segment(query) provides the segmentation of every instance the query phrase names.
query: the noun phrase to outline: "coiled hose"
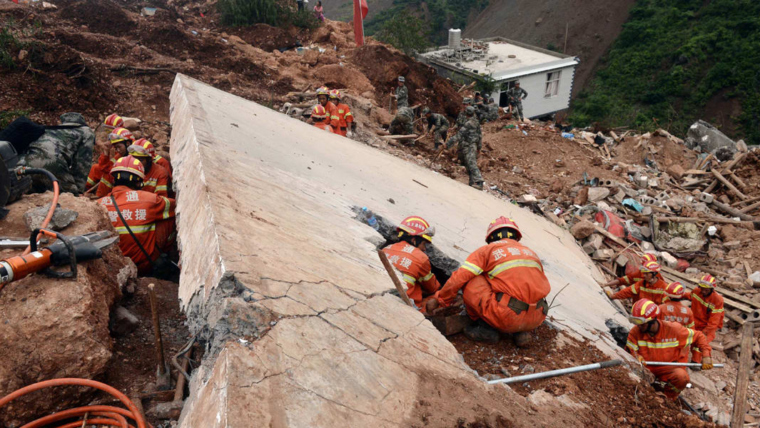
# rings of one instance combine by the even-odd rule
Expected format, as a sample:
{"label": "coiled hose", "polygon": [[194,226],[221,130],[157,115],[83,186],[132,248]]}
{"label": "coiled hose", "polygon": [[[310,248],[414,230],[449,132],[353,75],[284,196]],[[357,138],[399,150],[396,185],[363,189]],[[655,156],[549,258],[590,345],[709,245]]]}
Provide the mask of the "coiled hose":
{"label": "coiled hose", "polygon": [[[47,214],[42,224],[39,228],[44,230],[48,226],[50,221],[51,221],[58,203],[59,195],[60,192],[57,178],[50,172],[44,169],[36,168],[20,167],[16,172],[19,176],[28,175],[45,175],[52,181],[53,189],[53,193],[54,193],[52,202]],[[23,255],[29,254],[32,246],[27,246],[23,253]],[[41,239],[42,234],[37,236],[37,240]]]}

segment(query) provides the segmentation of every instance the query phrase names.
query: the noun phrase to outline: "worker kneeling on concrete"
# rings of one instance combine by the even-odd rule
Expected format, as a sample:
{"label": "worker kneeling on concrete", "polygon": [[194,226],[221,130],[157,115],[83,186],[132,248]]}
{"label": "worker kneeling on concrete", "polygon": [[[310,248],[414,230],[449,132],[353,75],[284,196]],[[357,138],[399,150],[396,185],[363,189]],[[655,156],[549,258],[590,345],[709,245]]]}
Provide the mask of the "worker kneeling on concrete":
{"label": "worker kneeling on concrete", "polygon": [[[634,304],[630,320],[635,326],[630,330],[627,340],[627,349],[643,366],[648,362],[667,362],[684,363],[688,362],[689,347],[694,347],[703,354],[702,370],[712,369],[711,347],[702,333],[685,327],[677,323],[658,320],[660,309],[657,304],[647,299],[641,299]],[[674,401],[689,382],[689,375],[684,367],[662,366],[647,366],[657,379],[665,384],[663,393]]]}
{"label": "worker kneeling on concrete", "polygon": [[429,259],[425,252],[427,243],[431,243],[435,230],[423,218],[416,216],[411,216],[402,221],[397,229],[399,241],[383,249],[391,264],[402,273],[407,286],[407,296],[414,301],[415,305],[424,311],[424,302],[440,288],[440,284],[432,272]]}
{"label": "worker kneeling on concrete", "polygon": [[643,275],[643,279],[613,294],[608,289],[607,293],[611,300],[632,298],[634,303],[641,299],[647,299],[653,301],[658,305],[663,303],[667,283],[658,277],[661,267],[657,262],[651,261],[646,263],[640,268]]}
{"label": "worker kneeling on concrete", "polygon": [[464,329],[465,335],[473,341],[499,341],[499,333],[514,333],[515,343],[519,346],[525,346],[529,340],[528,332],[539,326],[545,319],[548,313],[548,305],[545,299],[551,288],[549,282],[544,273],[541,261],[533,251],[519,243],[522,236],[518,227],[512,220],[502,216],[493,221],[489,226],[486,237],[487,245],[480,248],[470,255],[462,266],[452,275],[443,288],[436,294],[437,300],[431,300],[428,304],[428,314],[439,305],[445,307],[451,305],[460,289],[464,287],[463,298],[468,315],[479,322]]}
{"label": "worker kneeling on concrete", "polygon": [[110,195],[100,199],[99,203],[108,210],[109,219],[120,236],[119,245],[123,254],[133,260],[140,274],[161,274],[153,267],[171,244],[175,228],[174,215],[174,200],[149,192],[141,190],[145,176],[143,164],[131,155],[117,160],[111,171],[114,181],[114,188]]}

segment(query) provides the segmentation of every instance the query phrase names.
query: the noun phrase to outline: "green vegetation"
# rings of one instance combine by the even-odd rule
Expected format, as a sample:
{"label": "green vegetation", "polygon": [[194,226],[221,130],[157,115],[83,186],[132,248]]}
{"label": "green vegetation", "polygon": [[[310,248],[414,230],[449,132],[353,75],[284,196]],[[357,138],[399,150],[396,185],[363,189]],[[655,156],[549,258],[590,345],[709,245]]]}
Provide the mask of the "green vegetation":
{"label": "green vegetation", "polygon": [[429,30],[427,34],[427,40],[431,43],[437,45],[445,44],[448,39],[448,28],[457,28],[464,29],[470,12],[483,10],[488,4],[490,0],[394,0],[393,6],[377,14],[365,23],[365,34],[374,35],[387,27],[387,23],[401,16],[415,15],[419,17],[429,24]]}
{"label": "green vegetation", "polygon": [[14,57],[14,52],[21,48],[21,43],[16,38],[8,26],[4,26],[0,31],[0,67],[11,69],[15,67],[13,59]]}
{"label": "green vegetation", "polygon": [[375,36],[379,40],[392,45],[398,49],[409,55],[422,50],[429,46],[428,37],[429,30],[423,21],[412,15],[406,14],[402,14],[394,17],[385,22],[383,26]]}
{"label": "green vegetation", "polygon": [[596,121],[609,126],[626,125],[645,130],[664,127],[683,135],[690,124],[700,117],[710,121],[723,112],[707,110],[718,102],[735,101],[742,106],[742,114],[732,118],[738,129],[736,138],[743,137],[751,144],[760,144],[760,2],[752,0],[638,0],[631,10],[629,19],[589,88],[575,102],[570,120],[576,125],[584,126]]}
{"label": "green vegetation", "polygon": [[485,95],[490,94],[496,90],[497,85],[493,78],[491,74],[481,76],[477,80],[475,86],[475,90]]}
{"label": "green vegetation", "polygon": [[228,26],[248,26],[261,23],[273,26],[294,26],[311,29],[317,28],[320,24],[312,12],[306,10],[298,11],[295,6],[287,2],[280,2],[276,0],[218,0],[217,5],[222,24]]}
{"label": "green vegetation", "polygon": [[30,114],[30,110],[10,110],[6,111],[0,111],[0,130],[4,129],[7,126],[16,119],[22,116],[27,116]]}

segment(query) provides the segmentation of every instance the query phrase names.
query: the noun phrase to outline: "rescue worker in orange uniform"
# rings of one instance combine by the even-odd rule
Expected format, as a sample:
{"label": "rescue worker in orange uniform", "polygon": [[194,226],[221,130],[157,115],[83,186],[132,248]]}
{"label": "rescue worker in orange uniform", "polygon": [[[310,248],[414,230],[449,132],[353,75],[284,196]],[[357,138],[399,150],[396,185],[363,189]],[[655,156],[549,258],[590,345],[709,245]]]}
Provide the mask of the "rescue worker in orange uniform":
{"label": "rescue worker in orange uniform", "polygon": [[319,104],[314,106],[312,110],[311,117],[315,127],[333,133],[334,131],[330,124],[330,120],[327,113],[325,109],[322,105]]}
{"label": "rescue worker in orange uniform", "polygon": [[653,301],[658,305],[663,302],[667,285],[664,280],[658,278],[657,275],[660,271],[661,267],[657,262],[651,261],[646,263],[640,268],[643,275],[643,279],[613,294],[610,290],[606,291],[611,300],[631,298],[635,302],[641,299],[647,299]]}
{"label": "rescue worker in orange uniform", "polygon": [[[639,270],[632,274],[626,275],[615,280],[613,280],[604,285],[606,287],[612,287],[620,285],[631,285],[643,278],[643,273]],[[642,256],[642,265],[643,265],[651,261],[657,262],[657,259],[655,255],[650,253],[647,253]],[[661,273],[658,271],[656,275],[658,279],[664,280]]]}
{"label": "rescue worker in orange uniform", "polygon": [[427,243],[432,243],[432,238],[435,232],[428,222],[417,216],[410,216],[402,221],[397,228],[399,241],[383,249],[391,264],[402,273],[407,286],[407,295],[422,312],[425,308],[424,302],[440,288],[440,284],[432,271],[429,259],[425,252]]}
{"label": "rescue worker in orange uniform", "polygon": [[520,244],[522,236],[518,227],[512,220],[502,216],[493,221],[488,228],[486,236],[487,245],[480,248],[470,255],[461,267],[455,271],[445,285],[427,305],[427,312],[431,313],[437,306],[446,307],[452,304],[457,296],[458,291],[463,288],[463,296],[465,307],[470,318],[478,322],[464,329],[465,335],[473,341],[499,341],[499,333],[514,333],[513,337],[517,346],[525,346],[531,338],[528,332],[539,326],[545,319],[548,313],[548,305],[545,299],[551,288],[543,270],[543,266],[538,256],[530,249]]}
{"label": "rescue worker in orange uniform", "polygon": [[[119,158],[127,155],[127,147],[131,144],[134,139],[133,134],[125,128],[115,126],[112,132],[108,134],[107,139],[108,143],[98,142],[98,147],[100,151],[98,162],[91,167],[85,187],[89,190],[98,183],[99,183],[104,174],[109,173],[114,162]],[[110,115],[103,126],[108,127],[112,125],[124,124],[122,118],[115,115]]]}
{"label": "rescue worker in orange uniform", "polygon": [[145,146],[148,152],[152,156],[153,163],[159,165],[165,169],[168,175],[168,179],[170,186],[172,181],[172,168],[170,162],[165,158],[157,154],[155,145],[146,139],[142,138],[135,142],[135,144],[143,144],[143,140],[148,142]]}
{"label": "rescue worker in orange uniform", "polygon": [[706,336],[708,343],[714,341],[717,330],[723,327],[724,315],[724,300],[715,290],[716,280],[711,274],[704,274],[697,283],[698,287],[691,292],[689,298],[692,304],[691,307],[693,312],[696,330],[700,331]]}
{"label": "rescue worker in orange uniform", "polygon": [[[100,199],[99,203],[107,209],[110,221],[120,236],[119,245],[123,254],[133,260],[137,266],[139,274],[146,274],[151,272],[152,262],[157,260],[162,250],[166,250],[175,229],[174,215],[174,200],[148,192],[140,190],[145,176],[143,164],[131,155],[118,159],[111,171],[114,181],[114,188],[110,195]],[[133,239],[124,223],[128,225],[140,245]],[[120,212],[124,221],[118,215],[116,205]],[[113,200],[117,201],[115,206]]]}
{"label": "rescue worker in orange uniform", "polygon": [[[329,101],[329,89],[323,86],[317,89],[317,95],[318,103],[325,109],[327,116],[327,122],[332,126],[333,123],[339,123],[339,118],[337,115],[337,110],[336,105]],[[332,132],[338,133],[334,127]]]}
{"label": "rescue worker in orange uniform", "polygon": [[[635,325],[629,332],[626,346],[630,353],[644,366],[648,362],[677,362],[684,363],[688,361],[688,354],[690,347],[698,348],[704,356],[702,363],[702,370],[709,370],[713,368],[713,364],[711,356],[711,347],[702,333],[685,327],[677,323],[658,320],[660,309],[657,304],[647,299],[641,299],[633,305],[632,314],[629,320]],[[647,366],[657,379],[665,384],[664,394],[674,401],[689,382],[689,375],[684,367],[662,366]]]}
{"label": "rescue worker in orange uniform", "polygon": [[330,100],[336,107],[336,115],[338,119],[331,122],[331,126],[334,128],[334,132],[345,137],[348,136],[349,126],[353,137],[353,132],[355,132],[356,126],[350,107],[346,104],[341,102],[341,94],[339,90],[335,89],[330,91],[329,96]]}
{"label": "rescue worker in orange uniform", "polygon": [[[144,168],[144,177],[142,190],[157,194],[164,197],[168,196],[168,172],[162,167],[152,163],[152,157],[148,151],[148,146],[152,147],[152,143],[142,138],[139,143],[136,142],[128,147],[128,151],[129,155],[134,157],[142,163]],[[105,174],[101,180],[97,193],[97,197],[102,197],[107,195],[111,192],[113,179],[112,174]]]}
{"label": "rescue worker in orange uniform", "polygon": [[681,303],[686,294],[686,290],[680,282],[673,282],[666,287],[665,292],[665,303],[660,304],[660,315],[658,319],[663,321],[676,322],[688,328],[694,329],[695,326],[693,313],[691,309]]}

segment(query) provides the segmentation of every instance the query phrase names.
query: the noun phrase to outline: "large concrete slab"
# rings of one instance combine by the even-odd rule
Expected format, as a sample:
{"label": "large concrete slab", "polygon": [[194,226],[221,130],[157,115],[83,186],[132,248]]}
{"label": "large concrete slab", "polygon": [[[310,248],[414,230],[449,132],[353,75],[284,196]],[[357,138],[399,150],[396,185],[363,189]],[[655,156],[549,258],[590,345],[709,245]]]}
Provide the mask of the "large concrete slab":
{"label": "large concrete slab", "polygon": [[603,295],[595,280],[602,278],[569,233],[521,208],[365,145],[321,131],[265,107],[221,91],[179,74],[171,91],[172,155],[178,199],[178,216],[183,273],[180,282],[180,297],[194,331],[210,343],[203,368],[193,377],[191,397],[181,419],[182,427],[253,426],[348,426],[401,426],[411,416],[420,391],[421,377],[464,385],[487,401],[493,392],[465,366],[455,349],[424,317],[387,292],[394,288],[368,239],[380,238],[373,229],[353,219],[353,206],[365,206],[396,222],[411,214],[421,215],[437,227],[436,247],[460,261],[482,244],[487,224],[500,214],[514,218],[525,234],[524,242],[541,256],[553,288],[550,300],[566,283],[551,314],[554,323],[573,334],[591,340],[609,355],[620,355],[605,326],[607,318],[627,323]]}

